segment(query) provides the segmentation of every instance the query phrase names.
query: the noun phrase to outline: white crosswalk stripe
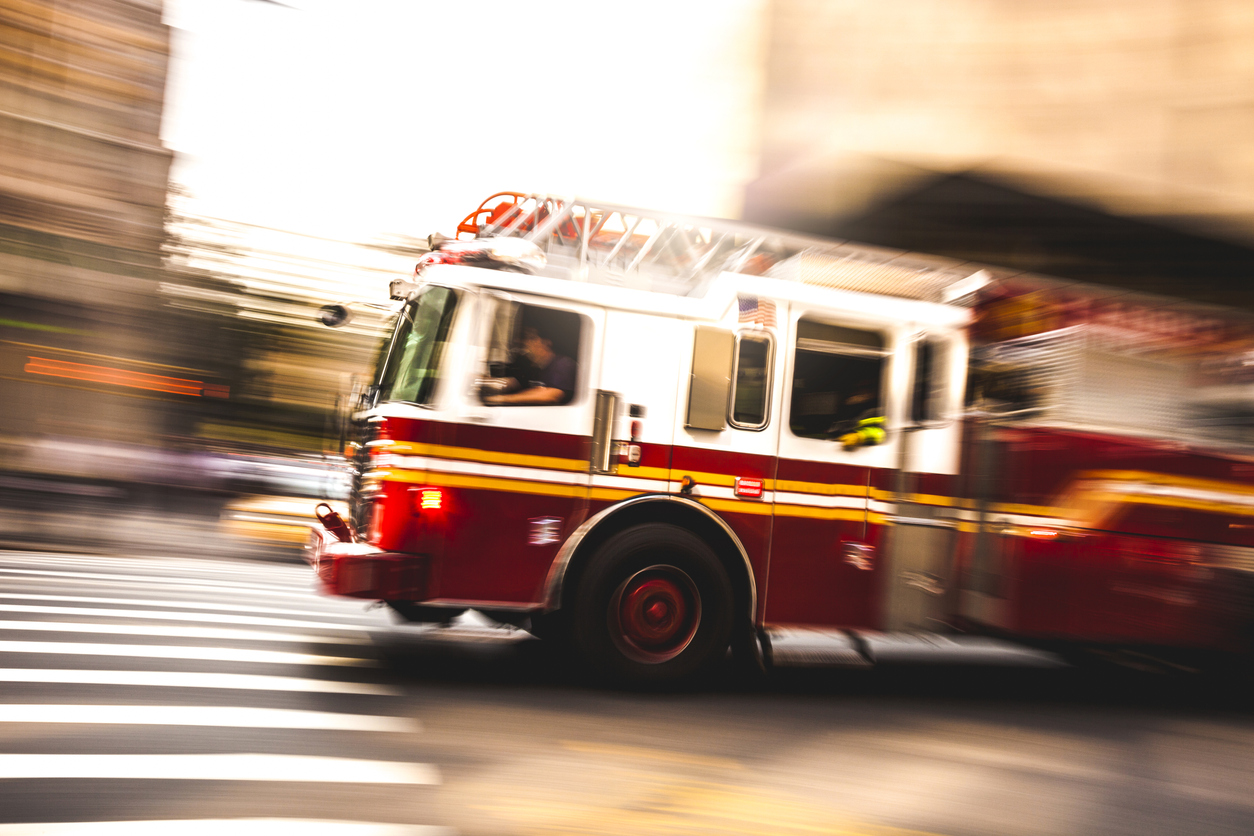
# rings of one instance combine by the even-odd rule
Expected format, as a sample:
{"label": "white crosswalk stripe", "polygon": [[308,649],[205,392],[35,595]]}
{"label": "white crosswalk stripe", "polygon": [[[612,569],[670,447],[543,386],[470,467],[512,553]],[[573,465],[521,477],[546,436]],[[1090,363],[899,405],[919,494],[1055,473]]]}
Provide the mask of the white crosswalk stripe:
{"label": "white crosswalk stripe", "polygon": [[71,822],[0,824],[0,836],[168,836],[173,833],[182,836],[221,836],[224,832],[236,836],[453,836],[454,830],[438,826],[393,824],[368,822],[270,818],[256,819],[231,819],[154,820],[144,821]]}
{"label": "white crosswalk stripe", "polygon": [[189,558],[151,557],[146,558],[66,555],[48,552],[6,552],[0,555],[0,566],[27,569],[34,567],[88,570],[92,571],[111,570],[136,573],[157,571],[170,580],[202,576],[223,576],[236,579],[245,578],[262,581],[268,586],[276,588],[309,586],[309,576],[304,566],[268,564],[249,565],[236,561],[217,563]]}
{"label": "white crosswalk stripe", "polygon": [[111,656],[152,659],[177,659],[294,665],[355,666],[374,665],[374,660],[354,657],[319,655],[255,649],[242,649],[217,647],[110,644],[83,642],[0,641],[0,653],[18,653]]}
{"label": "white crosswalk stripe", "polygon": [[[288,591],[276,590],[269,592],[245,589],[231,590],[234,599],[283,600],[283,604],[298,601],[305,604],[338,604],[342,606],[344,602],[310,597],[310,588],[306,586]],[[103,592],[116,590],[135,591],[135,581],[126,576],[120,575],[115,577],[100,577],[89,579],[74,579],[74,585],[79,588]],[[209,597],[223,593],[220,588],[208,588],[193,584],[172,583],[150,588],[155,595],[178,595]],[[5,578],[5,586],[9,588],[17,586],[50,589],[64,588],[65,580],[60,578],[35,577]]]}
{"label": "white crosswalk stripe", "polygon": [[355,635],[319,635],[222,628],[143,624],[139,625],[97,622],[53,622],[33,620],[0,620],[0,630],[35,632],[62,632],[117,636],[128,635],[151,637],[190,638],[280,643],[350,644],[357,645],[368,643],[370,639]]}
{"label": "white crosswalk stripe", "polygon": [[110,755],[88,754],[58,755],[26,754],[0,754],[0,779],[27,778],[100,778],[154,780],[193,780],[405,784],[436,784],[440,782],[439,772],[429,764],[364,760],[343,758],[250,754],[173,755]]}
{"label": "white crosswalk stripe", "polygon": [[297,610],[250,605],[242,605],[218,601],[210,602],[181,600],[166,598],[126,598],[99,596],[83,596],[0,593],[0,600],[18,600],[69,603],[108,604],[112,606],[135,606],[144,607],[159,603],[166,609],[209,610],[228,612],[263,613],[282,616],[326,618],[333,619],[347,616],[342,607],[322,611],[309,609]]}
{"label": "white crosswalk stripe", "polygon": [[0,575],[35,576],[81,579],[104,579],[115,580],[120,576],[133,583],[149,583],[155,585],[195,586],[222,591],[236,591],[252,590],[271,595],[276,594],[277,590],[271,589],[263,585],[204,579],[171,581],[161,576],[141,575],[113,575],[97,573],[36,569],[20,569],[0,567]]}
{"label": "white crosswalk stripe", "polygon": [[114,685],[138,687],[155,687],[347,694],[394,696],[399,692],[388,686],[380,684],[279,676],[192,672],[45,669],[41,668],[0,668],[0,682]]}
{"label": "white crosswalk stripe", "polygon": [[365,627],[347,623],[328,622],[216,613],[192,613],[169,610],[136,610],[117,608],[66,607],[38,605],[0,604],[0,612],[64,615],[77,615],[109,618],[241,624],[246,625],[349,631],[360,631]]}
{"label": "white crosswalk stripe", "polygon": [[295,710],[223,706],[85,705],[28,705],[4,704],[0,710],[0,723],[50,723],[128,725],[172,725],[259,728],[313,729],[412,733],[420,731],[420,724],[409,718]]}
{"label": "white crosswalk stripe", "polygon": [[[277,818],[257,817],[257,804],[240,810],[251,818],[230,817],[232,793],[188,797],[187,819],[165,817],[152,821],[77,821],[4,824],[6,804],[0,804],[0,836],[186,833],[349,834],[353,836],[449,836],[453,831],[428,823],[388,824],[360,821],[361,809],[345,809],[343,820],[325,815],[331,802],[315,788],[325,784],[373,786],[376,795],[391,786],[407,793],[442,781],[438,767],[408,753],[421,743],[421,722],[396,710],[400,690],[380,679],[369,633],[392,625],[386,613],[363,611],[362,604],[317,596],[308,569],[278,565],[202,565],[186,560],[107,558],[6,553],[0,561],[0,798],[11,781],[35,782],[41,796],[76,805],[70,819],[91,818],[92,795],[81,795],[82,780],[124,780],[138,799],[166,797],[170,781],[282,782],[293,785],[275,798]],[[292,794],[308,793],[318,816],[290,819]]]}

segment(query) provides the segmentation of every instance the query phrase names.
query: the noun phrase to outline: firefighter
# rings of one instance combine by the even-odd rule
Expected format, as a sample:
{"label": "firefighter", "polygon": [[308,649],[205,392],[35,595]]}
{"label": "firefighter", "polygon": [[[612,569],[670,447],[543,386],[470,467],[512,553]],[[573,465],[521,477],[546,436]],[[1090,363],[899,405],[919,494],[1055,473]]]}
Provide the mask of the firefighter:
{"label": "firefighter", "polygon": [[843,434],[838,439],[846,450],[854,449],[858,447],[877,445],[884,442],[887,433],[884,427],[885,420],[884,416],[872,416],[858,420],[856,427],[853,431]]}
{"label": "firefighter", "polygon": [[569,402],[575,388],[576,364],[572,359],[554,351],[552,339],[531,326],[524,329],[523,353],[528,361],[530,374],[515,372],[516,376],[509,379],[505,387],[506,393],[489,395],[484,398],[486,404],[500,404],[560,405]]}
{"label": "firefighter", "polygon": [[857,385],[853,394],[847,399],[841,412],[849,417],[834,424],[832,429],[837,435],[837,439],[847,451],[860,447],[877,445],[883,443],[886,437],[885,418],[880,412],[878,401],[878,394],[869,382],[863,381]]}

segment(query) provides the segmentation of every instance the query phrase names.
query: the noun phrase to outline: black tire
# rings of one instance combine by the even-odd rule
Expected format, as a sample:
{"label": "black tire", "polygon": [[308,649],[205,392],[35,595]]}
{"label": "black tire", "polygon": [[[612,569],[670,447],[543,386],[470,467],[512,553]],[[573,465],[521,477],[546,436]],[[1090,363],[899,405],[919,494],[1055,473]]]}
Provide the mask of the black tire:
{"label": "black tire", "polygon": [[651,685],[672,684],[687,680],[725,656],[732,634],[734,597],[731,583],[719,559],[709,545],[688,530],[670,524],[654,523],[635,526],[612,537],[595,553],[575,593],[572,623],[574,645],[580,656],[595,672],[619,684]]}

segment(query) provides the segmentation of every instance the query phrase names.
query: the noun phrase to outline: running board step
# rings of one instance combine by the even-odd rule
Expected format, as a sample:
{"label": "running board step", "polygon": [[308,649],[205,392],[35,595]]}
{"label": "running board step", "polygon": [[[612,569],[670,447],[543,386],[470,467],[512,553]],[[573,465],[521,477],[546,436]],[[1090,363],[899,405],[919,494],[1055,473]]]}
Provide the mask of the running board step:
{"label": "running board step", "polygon": [[768,627],[763,632],[764,648],[768,666],[781,667],[870,667],[872,663],[865,650],[865,645],[859,638],[844,631],[830,630]]}

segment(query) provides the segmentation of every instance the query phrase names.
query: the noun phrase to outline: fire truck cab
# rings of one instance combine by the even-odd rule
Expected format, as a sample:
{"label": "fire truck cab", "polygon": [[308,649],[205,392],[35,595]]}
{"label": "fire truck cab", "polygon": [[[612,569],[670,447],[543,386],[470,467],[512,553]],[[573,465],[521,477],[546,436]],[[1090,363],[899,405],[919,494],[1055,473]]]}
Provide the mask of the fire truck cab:
{"label": "fire truck cab", "polygon": [[[868,635],[986,629],[1023,638],[1085,640],[1086,630],[1061,617],[1032,624],[1023,614],[1084,607],[1084,584],[1109,585],[1074,558],[1085,536],[1071,511],[1051,507],[1053,494],[1022,503],[1005,477],[1016,443],[1067,445],[1055,431],[1005,428],[1043,410],[1030,396],[1002,397],[998,421],[973,419],[970,407],[1014,375],[990,373],[969,381],[974,336],[988,330],[977,303],[995,277],[978,266],[586,201],[507,193],[490,199],[461,225],[469,240],[438,242],[409,279],[392,286],[401,308],[355,422],[352,453],[359,472],[350,522],[324,512],[307,554],[327,592],[383,601],[407,619],[439,622],[470,608],[545,636],[562,635],[590,667],[619,681],[656,682],[690,677],[731,648],[775,664],[866,663]],[[1231,638],[1226,624],[1188,642],[1216,646]],[[993,370],[1013,367],[1014,348],[1004,340]],[[1080,479],[1051,472],[1060,496]],[[1063,575],[1039,563],[1070,559]],[[1019,364],[1034,368],[1029,344]]]}

